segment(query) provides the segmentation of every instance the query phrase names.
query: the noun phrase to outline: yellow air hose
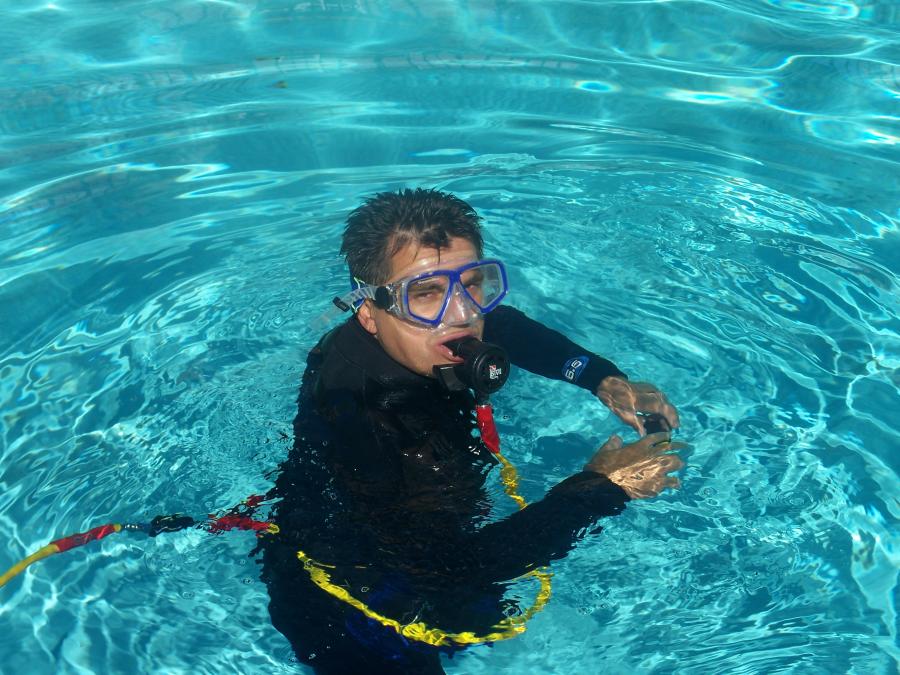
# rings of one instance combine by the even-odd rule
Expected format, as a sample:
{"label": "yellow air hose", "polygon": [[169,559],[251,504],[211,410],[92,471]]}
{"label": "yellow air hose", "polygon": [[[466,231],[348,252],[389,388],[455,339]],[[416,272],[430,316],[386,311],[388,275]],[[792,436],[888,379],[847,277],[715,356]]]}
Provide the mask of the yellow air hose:
{"label": "yellow air hose", "polygon": [[[311,579],[317,586],[337,599],[350,605],[372,620],[385,627],[392,629],[404,638],[437,647],[450,646],[464,646],[501,641],[515,637],[525,631],[527,621],[544,608],[551,596],[551,574],[547,568],[533,570],[518,578],[535,577],[540,581],[540,588],[533,604],[521,616],[505,618],[493,626],[491,632],[480,636],[468,631],[455,633],[436,628],[428,628],[424,622],[403,624],[380,614],[352,595],[344,587],[333,584],[324,564],[315,561],[301,550],[296,554]],[[528,503],[518,493],[518,474],[514,466],[497,451],[495,455],[501,463],[501,480],[506,494],[523,510]]]}

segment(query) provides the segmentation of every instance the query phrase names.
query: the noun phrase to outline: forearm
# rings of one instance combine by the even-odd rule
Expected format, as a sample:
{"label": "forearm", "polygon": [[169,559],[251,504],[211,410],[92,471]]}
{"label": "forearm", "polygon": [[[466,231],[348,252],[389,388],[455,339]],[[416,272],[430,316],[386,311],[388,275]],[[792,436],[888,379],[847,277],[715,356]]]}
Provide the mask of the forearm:
{"label": "forearm", "polygon": [[583,471],[558,484],[542,500],[533,503],[503,520],[486,525],[461,544],[466,548],[463,554],[458,550],[450,562],[457,573],[478,576],[484,580],[496,582],[515,578],[537,567],[545,566],[552,560],[562,558],[600,517],[620,514],[629,498],[623,490],[598,473]]}
{"label": "forearm", "polygon": [[485,316],[484,340],[500,345],[506,350],[512,363],[529,371],[548,378],[572,382],[594,393],[602,380],[609,376],[627,377],[612,362],[595,354],[570,340],[562,334],[528,317],[517,309],[507,306],[501,306]]}

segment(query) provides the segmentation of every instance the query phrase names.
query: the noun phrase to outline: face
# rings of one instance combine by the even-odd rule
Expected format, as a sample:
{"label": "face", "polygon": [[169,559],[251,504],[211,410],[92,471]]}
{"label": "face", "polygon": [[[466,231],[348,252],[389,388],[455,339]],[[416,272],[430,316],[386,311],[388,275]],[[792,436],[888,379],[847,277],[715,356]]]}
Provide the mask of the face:
{"label": "face", "polygon": [[[451,297],[442,323],[433,328],[415,324],[376,307],[371,300],[367,300],[356,314],[363,327],[375,337],[390,356],[407,368],[421,375],[433,377],[433,366],[460,362],[444,344],[449,340],[471,335],[481,340],[483,329],[483,316],[457,288]],[[409,244],[399,250],[391,259],[391,274],[387,282],[394,282],[402,279],[438,269],[451,269],[478,260],[478,253],[470,241],[460,238],[452,238],[447,247],[439,249],[419,247],[415,244]]]}

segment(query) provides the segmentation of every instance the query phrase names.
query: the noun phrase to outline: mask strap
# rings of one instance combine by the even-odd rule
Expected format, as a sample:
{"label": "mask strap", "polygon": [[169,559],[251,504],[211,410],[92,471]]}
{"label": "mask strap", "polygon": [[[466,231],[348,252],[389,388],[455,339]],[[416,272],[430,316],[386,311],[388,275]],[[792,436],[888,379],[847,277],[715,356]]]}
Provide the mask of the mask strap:
{"label": "mask strap", "polygon": [[[357,277],[351,275],[351,294],[362,289],[369,287],[369,284]],[[371,295],[366,295],[361,297],[352,299],[351,310],[355,313],[367,297],[374,297]]]}
{"label": "mask strap", "polygon": [[375,287],[367,285],[363,285],[362,287],[358,287],[343,296],[335,296],[332,300],[332,305],[316,318],[311,325],[314,330],[324,330],[345,312],[351,311],[355,313],[364,301],[369,298],[374,298],[375,294]]}

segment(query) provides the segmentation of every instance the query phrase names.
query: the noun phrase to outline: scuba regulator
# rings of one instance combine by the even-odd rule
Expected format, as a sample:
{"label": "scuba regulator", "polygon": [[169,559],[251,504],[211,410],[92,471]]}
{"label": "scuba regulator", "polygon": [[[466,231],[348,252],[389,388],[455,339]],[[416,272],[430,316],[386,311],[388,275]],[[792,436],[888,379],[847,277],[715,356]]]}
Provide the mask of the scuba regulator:
{"label": "scuba regulator", "polygon": [[[463,363],[434,366],[433,372],[438,380],[445,389],[452,392],[472,389],[475,394],[477,424],[486,446],[495,454],[499,454],[499,438],[493,418],[492,408],[488,396],[501,388],[508,378],[510,362],[505,351],[499,346],[483,342],[472,336],[445,343],[453,355],[464,359]],[[639,413],[646,433],[671,432],[671,426],[663,415],[656,413]]]}
{"label": "scuba regulator", "polygon": [[485,402],[489,395],[500,389],[508,378],[510,362],[506,353],[500,346],[482,342],[474,337],[466,337],[461,339],[448,341],[446,345],[454,356],[464,359],[463,363],[434,366],[434,373],[439,382],[449,391],[460,391],[468,388],[474,390],[478,402]]}
{"label": "scuba regulator", "polygon": [[[489,395],[500,389],[508,378],[510,363],[506,352],[499,346],[482,342],[473,336],[449,341],[445,344],[453,355],[464,359],[463,363],[435,366],[433,370],[436,377],[447,391],[460,391],[468,388],[474,390],[477,404],[487,404]],[[645,413],[639,412],[646,434],[671,431],[671,426],[663,415],[656,413]]]}
{"label": "scuba regulator", "polygon": [[667,432],[671,431],[671,426],[668,422],[665,417],[658,413],[638,413],[642,420],[645,432],[649,434],[661,432]]}
{"label": "scuba regulator", "polygon": [[436,377],[445,389],[452,392],[472,389],[475,394],[475,404],[476,422],[483,443],[502,463],[507,462],[500,454],[500,439],[494,422],[492,406],[489,401],[490,394],[501,388],[508,378],[510,362],[505,351],[499,346],[482,342],[476,338],[470,336],[456,340],[451,340],[445,343],[455,357],[464,359],[463,363],[435,366],[433,370]]}

